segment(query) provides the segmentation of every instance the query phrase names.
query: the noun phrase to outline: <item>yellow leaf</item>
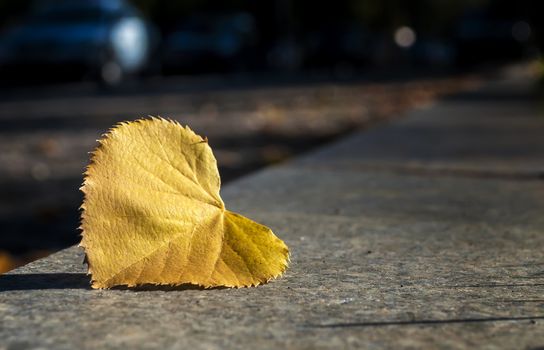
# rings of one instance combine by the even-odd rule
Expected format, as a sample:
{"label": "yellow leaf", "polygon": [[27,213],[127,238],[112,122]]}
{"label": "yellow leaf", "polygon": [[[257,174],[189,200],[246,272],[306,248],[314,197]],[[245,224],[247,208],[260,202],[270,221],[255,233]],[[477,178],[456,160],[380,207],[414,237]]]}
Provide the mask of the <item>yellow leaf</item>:
{"label": "yellow leaf", "polygon": [[121,123],[106,134],[93,154],[82,188],[85,198],[82,207],[82,246],[85,250],[93,288],[108,288],[120,285],[134,286],[143,284],[176,285],[188,283],[208,287],[222,286],[231,287],[255,286],[277,277],[283,273],[288,263],[288,248],[270,229],[238,214],[226,210],[219,193],[220,179],[215,158],[206,140],[176,122],[159,118],[151,118]]}

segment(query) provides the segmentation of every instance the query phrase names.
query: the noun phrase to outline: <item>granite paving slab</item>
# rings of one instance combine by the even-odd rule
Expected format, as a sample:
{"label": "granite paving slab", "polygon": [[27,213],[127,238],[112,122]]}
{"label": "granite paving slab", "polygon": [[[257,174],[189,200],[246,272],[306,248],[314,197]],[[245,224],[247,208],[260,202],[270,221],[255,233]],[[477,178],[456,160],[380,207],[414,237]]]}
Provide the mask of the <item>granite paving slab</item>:
{"label": "granite paving slab", "polygon": [[426,109],[410,112],[408,117],[370,130],[357,133],[332,146],[299,159],[298,163],[316,166],[321,166],[326,163],[342,167],[405,172],[457,173],[475,176],[544,177],[544,141],[544,105],[533,80],[508,80],[490,83],[479,91],[454,96]]}
{"label": "granite paving slab", "polygon": [[[82,251],[75,246],[0,276],[0,349],[186,349],[266,349],[395,348],[432,349],[541,349],[544,345],[544,183],[538,175],[538,161],[544,146],[536,107],[526,97],[524,82],[509,85],[513,92],[507,95],[509,82],[417,112],[410,118],[367,133],[360,133],[300,160],[264,170],[229,184],[222,191],[227,207],[270,226],[291,248],[291,266],[283,277],[256,288],[202,290],[191,285],[176,288],[148,286],[134,289],[91,290]],[[418,127],[443,134],[437,150],[425,152]],[[496,96],[498,90],[503,96],[516,96],[493,107],[494,97],[477,98],[477,94]],[[509,128],[524,132],[507,141]],[[497,124],[482,121],[497,112]],[[481,130],[473,136],[469,130]]]}
{"label": "granite paving slab", "polygon": [[529,348],[544,345],[544,220],[541,214],[544,208],[544,184],[537,181],[524,181],[442,178],[348,171],[335,171],[281,167],[268,170],[235,183],[223,192],[228,205],[270,226],[292,249],[292,264],[285,276],[264,286],[246,289],[146,288],[142,290],[90,290],[81,250],[74,247],[0,277],[0,343],[6,348],[188,348],[252,348],[415,347],[464,348],[474,346],[485,348]]}

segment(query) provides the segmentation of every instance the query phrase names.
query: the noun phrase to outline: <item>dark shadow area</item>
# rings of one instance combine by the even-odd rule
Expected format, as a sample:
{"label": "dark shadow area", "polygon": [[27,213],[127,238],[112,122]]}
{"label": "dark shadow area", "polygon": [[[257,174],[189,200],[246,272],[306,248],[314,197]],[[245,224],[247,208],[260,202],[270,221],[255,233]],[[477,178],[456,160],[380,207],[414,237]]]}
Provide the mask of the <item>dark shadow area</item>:
{"label": "dark shadow area", "polygon": [[[8,274],[0,275],[0,292],[34,290],[67,289],[82,289],[91,290],[91,277],[84,273],[27,273],[23,274]],[[228,289],[224,287],[205,288],[201,286],[190,284],[184,284],[175,286],[171,285],[158,285],[146,284],[144,285],[135,287],[121,286],[112,288],[112,290],[123,290],[136,292],[149,291],[162,291],[167,292],[174,291],[197,290],[217,290]]]}
{"label": "dark shadow area", "polygon": [[0,292],[13,291],[36,290],[61,289],[91,289],[90,284],[90,276],[83,273],[30,273],[28,274],[8,274],[0,275]]}
{"label": "dark shadow area", "polygon": [[66,179],[50,179],[39,181],[30,177],[25,177],[0,184],[0,193],[10,200],[4,200],[6,211],[4,215],[0,215],[0,225],[3,233],[0,237],[0,246],[15,254],[23,254],[28,251],[30,246],[33,250],[48,252],[55,251],[77,243],[80,239],[78,227],[80,220],[79,207],[83,197],[78,189],[81,185],[82,178],[78,177]]}
{"label": "dark shadow area", "polygon": [[532,92],[524,91],[519,93],[508,91],[509,92],[502,91],[498,92],[486,91],[469,92],[452,95],[445,98],[446,101],[454,102],[458,101],[467,102],[489,102],[498,104],[515,102],[524,103],[534,103],[538,97],[542,95],[542,92],[535,88]]}
{"label": "dark shadow area", "polygon": [[157,291],[168,292],[180,291],[195,290],[217,290],[230,289],[226,287],[217,287],[207,288],[197,285],[192,284],[170,285],[160,285],[146,284],[139,286],[132,287],[124,286],[118,286],[111,289],[114,290],[123,290],[135,292]]}
{"label": "dark shadow area", "polygon": [[[0,81],[0,102],[24,101],[30,99],[34,101],[46,101],[60,98],[113,97],[150,97],[173,93],[182,95],[221,92],[225,90],[235,92],[249,89],[254,90],[261,90],[286,87],[301,87],[311,85],[315,86],[333,84],[346,85],[378,83],[396,83],[409,82],[415,79],[441,79],[457,75],[478,74],[478,71],[463,69],[454,70],[444,69],[415,68],[409,70],[387,67],[358,72],[348,77],[339,77],[330,72],[321,70],[313,72],[307,71],[292,73],[279,73],[255,72],[251,73],[211,74],[196,76],[157,77],[146,80],[134,80],[112,89],[106,89],[100,88],[88,82],[65,82],[61,84],[42,86],[3,86]],[[503,65],[492,65],[494,70]]]}

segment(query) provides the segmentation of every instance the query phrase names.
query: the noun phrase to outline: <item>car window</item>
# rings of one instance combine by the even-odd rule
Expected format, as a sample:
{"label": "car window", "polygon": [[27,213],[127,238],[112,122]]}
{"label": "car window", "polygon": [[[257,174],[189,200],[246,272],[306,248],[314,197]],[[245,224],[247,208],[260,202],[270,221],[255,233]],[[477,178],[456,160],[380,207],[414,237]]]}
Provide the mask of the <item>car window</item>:
{"label": "car window", "polygon": [[81,23],[98,22],[111,15],[102,9],[89,7],[83,7],[79,8],[53,8],[37,13],[31,17],[31,22],[48,24],[53,23]]}

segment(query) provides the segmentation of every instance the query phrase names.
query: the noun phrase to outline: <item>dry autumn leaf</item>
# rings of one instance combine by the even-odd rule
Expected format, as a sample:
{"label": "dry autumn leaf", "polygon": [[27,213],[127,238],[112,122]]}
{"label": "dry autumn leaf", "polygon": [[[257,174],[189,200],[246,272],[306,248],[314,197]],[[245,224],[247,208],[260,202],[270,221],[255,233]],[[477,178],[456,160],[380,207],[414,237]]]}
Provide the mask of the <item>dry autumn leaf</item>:
{"label": "dry autumn leaf", "polygon": [[288,248],[270,229],[238,214],[228,211],[219,195],[220,179],[215,158],[206,140],[176,122],[159,118],[120,123],[106,134],[93,154],[82,188],[85,198],[82,207],[82,240],[80,245],[84,248],[92,277],[92,288],[108,288],[120,285],[134,286],[143,284],[176,285],[188,283],[208,287],[222,286],[231,287],[255,286],[283,274],[288,262]]}

